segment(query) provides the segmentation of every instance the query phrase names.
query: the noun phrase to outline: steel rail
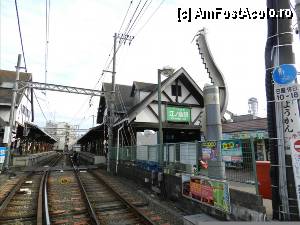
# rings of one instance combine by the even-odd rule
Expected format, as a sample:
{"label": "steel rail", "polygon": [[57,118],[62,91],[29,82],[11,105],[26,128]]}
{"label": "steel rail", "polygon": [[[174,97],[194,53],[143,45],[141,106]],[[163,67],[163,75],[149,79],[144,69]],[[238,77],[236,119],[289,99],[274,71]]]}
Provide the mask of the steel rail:
{"label": "steel rail", "polygon": [[[46,212],[48,212],[44,210],[47,208],[48,210],[48,204],[46,200],[47,200],[47,195],[45,195],[45,183],[47,183],[48,176],[49,170],[51,168],[48,168],[44,173],[40,183],[39,194],[38,199],[37,216],[37,225],[43,225],[43,209],[45,213]],[[56,158],[50,163],[52,167],[57,164],[57,163],[61,158],[63,156],[60,156]],[[43,204],[44,203],[46,204]],[[46,214],[45,215],[46,217]]]}
{"label": "steel rail", "polygon": [[101,225],[93,208],[88,196],[85,188],[81,179],[78,174],[78,170],[75,168],[72,158],[71,160],[72,164],[74,173],[80,187],[81,193],[86,203],[89,215],[90,215],[90,219],[91,219],[93,224],[97,225]]}
{"label": "steel rail", "polygon": [[[7,196],[2,202],[0,206],[0,217],[3,214],[6,208],[11,201],[12,199],[28,177],[32,176],[35,172],[35,170],[34,170],[21,178],[11,191]],[[40,219],[39,208],[40,196],[38,198],[37,216],[38,222]],[[57,157],[58,160],[61,157]],[[42,225],[41,223],[40,225]],[[43,180],[43,177],[42,178]]]}
{"label": "steel rail", "polygon": [[[45,224],[43,222],[48,225],[50,225],[50,219],[48,207],[48,202],[47,189],[47,185],[48,177],[50,172],[50,168],[48,168],[44,173],[42,180],[43,180],[42,186],[40,186],[39,199],[40,200],[40,195],[42,199],[41,203],[39,200],[39,203],[43,204],[42,205],[38,205],[38,209],[43,209],[39,211],[37,217],[38,218],[42,217],[42,222],[41,224],[36,223],[38,224],[36,225],[41,225]],[[51,166],[52,167],[57,164],[57,162],[61,159],[62,155],[55,160],[54,161]]]}
{"label": "steel rail", "polygon": [[129,209],[133,211],[133,213],[134,213],[140,217],[147,225],[153,225],[155,224],[149,217],[145,215],[135,206],[125,199],[112,187],[106,182],[103,178],[93,171],[88,171],[93,175],[102,183],[116,196],[119,200],[129,207]]}

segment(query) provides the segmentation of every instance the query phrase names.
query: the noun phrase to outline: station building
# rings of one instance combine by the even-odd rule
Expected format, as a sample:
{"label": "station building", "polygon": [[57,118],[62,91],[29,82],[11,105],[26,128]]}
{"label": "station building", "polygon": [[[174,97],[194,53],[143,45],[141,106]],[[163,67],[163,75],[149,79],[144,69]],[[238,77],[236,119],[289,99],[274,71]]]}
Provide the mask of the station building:
{"label": "station building", "polygon": [[[115,117],[113,129],[113,145],[117,146],[118,139],[120,146],[133,146],[141,144],[149,144],[154,145],[158,143],[158,134],[159,125],[158,112],[158,89],[157,84],[140,82],[134,81],[132,85],[126,85],[116,84],[115,107]],[[203,92],[187,72],[184,68],[180,68],[171,76],[162,81],[161,86],[161,109],[162,115],[163,137],[164,143],[191,142],[200,141],[202,136],[201,127],[201,122],[204,106]],[[106,92],[100,99],[97,117],[97,126],[91,129],[76,142],[82,146],[82,151],[101,156],[105,156],[108,139],[108,117],[110,113],[108,105],[110,94]],[[111,91],[111,83],[103,83],[102,88],[103,91]],[[103,162],[104,158],[98,159]]]}

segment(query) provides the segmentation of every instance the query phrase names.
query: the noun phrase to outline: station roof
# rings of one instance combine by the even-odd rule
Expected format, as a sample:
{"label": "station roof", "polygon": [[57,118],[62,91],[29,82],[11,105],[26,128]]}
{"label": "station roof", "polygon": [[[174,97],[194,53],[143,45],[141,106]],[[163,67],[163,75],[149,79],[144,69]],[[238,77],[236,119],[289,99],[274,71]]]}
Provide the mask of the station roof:
{"label": "station roof", "polygon": [[80,144],[88,142],[90,140],[94,140],[96,135],[100,135],[101,131],[103,131],[105,129],[103,124],[99,124],[101,125],[98,125],[92,128],[88,131],[75,142],[78,144]]}
{"label": "station roof", "polygon": [[268,129],[267,118],[257,118],[259,119],[255,119],[244,121],[233,122],[223,123],[222,126],[222,132],[225,133],[229,133],[247,131],[266,130]]}
{"label": "station roof", "polygon": [[[31,138],[38,141],[42,141],[53,144],[53,143],[57,142],[56,138],[53,137],[43,130],[38,126],[30,122],[25,122],[25,126],[26,126],[28,130],[27,137]],[[23,129],[25,129],[24,126]]]}

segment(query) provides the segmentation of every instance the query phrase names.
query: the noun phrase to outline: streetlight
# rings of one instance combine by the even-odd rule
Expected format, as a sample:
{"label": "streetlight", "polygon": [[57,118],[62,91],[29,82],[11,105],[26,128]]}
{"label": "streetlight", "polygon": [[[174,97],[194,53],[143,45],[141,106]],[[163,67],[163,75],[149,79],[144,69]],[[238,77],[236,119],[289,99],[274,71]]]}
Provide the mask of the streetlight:
{"label": "streetlight", "polygon": [[161,74],[168,77],[169,76],[173,75],[174,71],[174,69],[168,66],[167,66],[160,69],[158,69],[158,108],[159,126],[159,137],[158,141],[159,147],[159,162],[162,167],[163,165],[163,159],[164,155],[163,146],[163,133],[162,124],[161,105]]}

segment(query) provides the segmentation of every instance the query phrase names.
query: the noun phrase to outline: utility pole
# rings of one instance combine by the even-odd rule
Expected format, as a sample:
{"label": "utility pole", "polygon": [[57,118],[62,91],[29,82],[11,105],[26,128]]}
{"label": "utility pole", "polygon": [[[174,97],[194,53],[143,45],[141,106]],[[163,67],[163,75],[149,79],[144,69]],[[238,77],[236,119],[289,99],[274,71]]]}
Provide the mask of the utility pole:
{"label": "utility pole", "polygon": [[[292,49],[292,40],[291,19],[287,18],[276,18],[268,18],[268,39],[267,39],[265,56],[266,64],[266,90],[267,100],[268,122],[269,143],[271,156],[271,166],[272,196],[273,219],[287,221],[300,219],[298,216],[296,191],[293,176],[293,169],[291,157],[290,140],[299,130],[299,116],[294,116],[292,119],[287,116],[295,112],[299,115],[297,102],[293,101],[275,102],[274,95],[274,83],[272,76],[274,69],[283,64],[295,64],[294,55]],[[267,8],[272,9],[276,12],[283,10],[290,10],[289,0],[282,0],[278,1],[274,0],[267,0]],[[285,111],[288,107],[289,113],[285,113]]]}
{"label": "utility pole", "polygon": [[7,170],[9,169],[10,159],[11,151],[12,137],[12,133],[14,128],[15,120],[15,109],[16,101],[18,86],[19,76],[21,60],[21,54],[18,54],[18,59],[16,69],[16,81],[12,90],[13,94],[12,92],[11,109],[10,108],[9,126],[9,137],[7,145],[7,153],[5,159],[4,165],[4,169]]}
{"label": "utility pole", "polygon": [[109,100],[108,108],[109,113],[108,134],[108,142],[107,161],[107,172],[110,172],[110,152],[112,151],[113,143],[113,127],[114,123],[115,99],[115,84],[116,64],[116,55],[117,51],[116,47],[117,39],[124,40],[124,45],[128,39],[129,41],[129,46],[134,37],[129,35],[119,34],[115,33],[113,37],[114,38],[113,51],[113,66],[112,71],[102,71],[105,72],[111,72],[112,74],[111,95],[110,93]]}
{"label": "utility pole", "polygon": [[300,37],[300,0],[295,0],[295,4],[296,2],[295,7],[295,8],[297,19],[298,30],[297,31]]}

